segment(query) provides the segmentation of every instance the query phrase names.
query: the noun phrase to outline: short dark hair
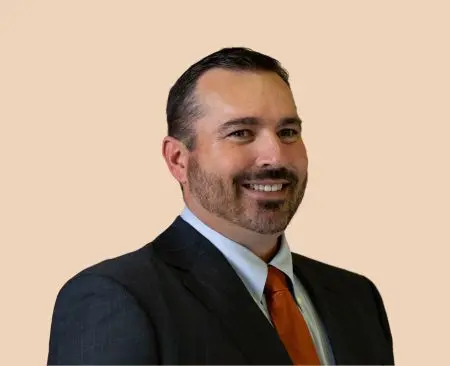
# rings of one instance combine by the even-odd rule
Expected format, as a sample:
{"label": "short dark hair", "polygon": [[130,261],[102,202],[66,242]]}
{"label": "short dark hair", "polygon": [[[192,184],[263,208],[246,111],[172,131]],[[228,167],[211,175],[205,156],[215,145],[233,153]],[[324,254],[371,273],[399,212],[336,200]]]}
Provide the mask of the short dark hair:
{"label": "short dark hair", "polygon": [[168,135],[173,137],[183,142],[190,151],[195,148],[195,134],[193,124],[202,114],[200,107],[195,98],[195,88],[198,80],[202,74],[211,69],[218,68],[241,71],[269,71],[277,73],[290,88],[289,74],[281,65],[279,61],[271,57],[248,48],[240,47],[228,47],[215,52],[201,59],[191,66],[182,74],[171,88],[169,92],[166,110],[168,129]]}

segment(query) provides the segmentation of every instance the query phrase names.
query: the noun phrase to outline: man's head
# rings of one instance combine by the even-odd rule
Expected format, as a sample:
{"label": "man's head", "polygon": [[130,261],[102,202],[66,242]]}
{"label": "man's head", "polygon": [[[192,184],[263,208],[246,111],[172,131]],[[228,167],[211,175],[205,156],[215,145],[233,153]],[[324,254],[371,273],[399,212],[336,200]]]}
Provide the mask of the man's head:
{"label": "man's head", "polygon": [[184,199],[190,208],[194,207],[206,214],[221,218],[238,226],[262,234],[274,234],[284,230],[294,215],[303,198],[307,182],[308,159],[301,135],[301,121],[291,92],[287,73],[277,60],[257,52],[243,48],[226,48],[207,56],[190,67],[176,82],[170,91],[167,106],[168,137],[164,140],[163,153],[170,170],[182,187]]}

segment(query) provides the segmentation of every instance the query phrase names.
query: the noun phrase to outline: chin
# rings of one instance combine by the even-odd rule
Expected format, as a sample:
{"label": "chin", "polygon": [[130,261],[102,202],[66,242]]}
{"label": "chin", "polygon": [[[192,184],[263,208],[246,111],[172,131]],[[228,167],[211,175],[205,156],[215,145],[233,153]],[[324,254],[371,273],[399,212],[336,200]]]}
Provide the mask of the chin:
{"label": "chin", "polygon": [[254,216],[250,217],[246,217],[240,225],[252,231],[262,234],[267,235],[271,235],[283,232],[287,228],[289,221],[285,214],[281,217],[273,213],[269,212],[266,214],[261,214]]}

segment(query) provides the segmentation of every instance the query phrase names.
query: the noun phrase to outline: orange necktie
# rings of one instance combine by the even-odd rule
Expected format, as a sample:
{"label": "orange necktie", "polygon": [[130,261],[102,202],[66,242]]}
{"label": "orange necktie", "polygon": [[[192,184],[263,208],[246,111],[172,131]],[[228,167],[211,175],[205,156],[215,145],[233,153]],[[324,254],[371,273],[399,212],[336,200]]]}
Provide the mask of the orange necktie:
{"label": "orange necktie", "polygon": [[307,325],[294,300],[288,288],[285,274],[273,266],[269,265],[268,270],[268,276],[264,292],[265,292],[269,313],[273,323],[286,349],[295,365],[320,365],[320,361],[316,352],[310,332]]}

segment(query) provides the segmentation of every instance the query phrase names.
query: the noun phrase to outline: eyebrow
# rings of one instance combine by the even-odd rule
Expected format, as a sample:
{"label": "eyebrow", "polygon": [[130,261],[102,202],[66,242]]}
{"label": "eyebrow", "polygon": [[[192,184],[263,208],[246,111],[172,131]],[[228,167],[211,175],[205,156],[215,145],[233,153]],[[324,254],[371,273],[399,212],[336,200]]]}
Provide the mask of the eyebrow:
{"label": "eyebrow", "polygon": [[[219,127],[218,132],[222,133],[234,127],[241,126],[253,126],[262,125],[263,123],[262,119],[257,117],[242,117],[240,118],[233,119],[224,123]],[[298,117],[287,117],[281,119],[278,123],[277,127],[283,127],[289,125],[295,125],[301,128],[303,121]]]}

